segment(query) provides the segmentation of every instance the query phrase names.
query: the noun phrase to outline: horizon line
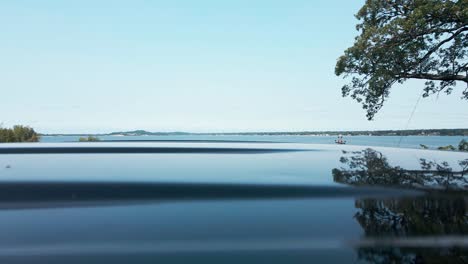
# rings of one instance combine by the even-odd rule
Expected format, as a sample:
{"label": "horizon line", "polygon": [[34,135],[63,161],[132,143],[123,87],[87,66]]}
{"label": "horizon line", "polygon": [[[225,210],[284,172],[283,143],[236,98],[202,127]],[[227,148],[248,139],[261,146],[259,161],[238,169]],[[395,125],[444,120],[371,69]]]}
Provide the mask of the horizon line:
{"label": "horizon line", "polygon": [[462,130],[468,130],[468,128],[437,128],[429,129],[426,128],[422,129],[391,129],[369,130],[326,130],[314,131],[310,130],[294,131],[267,131],[235,132],[198,132],[176,131],[170,131],[166,132],[160,131],[150,131],[142,129],[131,130],[123,131],[115,131],[104,133],[41,133],[37,133],[44,136],[53,135],[107,135],[125,133],[140,132],[156,134],[179,134],[200,135],[204,135],[223,134],[227,135],[242,134],[283,134],[306,133],[316,134],[319,133],[345,133],[350,132],[355,133],[360,132],[364,133],[379,132],[394,132],[417,131],[439,131]]}

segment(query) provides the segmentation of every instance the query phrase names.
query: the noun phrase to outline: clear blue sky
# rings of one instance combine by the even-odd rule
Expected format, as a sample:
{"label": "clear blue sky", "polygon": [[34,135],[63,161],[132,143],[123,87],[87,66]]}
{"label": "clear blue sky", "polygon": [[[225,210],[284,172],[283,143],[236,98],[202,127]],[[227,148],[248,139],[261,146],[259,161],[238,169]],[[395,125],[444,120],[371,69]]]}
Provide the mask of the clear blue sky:
{"label": "clear blue sky", "polygon": [[[422,88],[422,82],[412,81],[395,87],[387,104],[372,122],[367,121],[360,105],[349,98],[342,98],[340,88],[344,81],[333,74],[336,60],[353,41],[356,21],[354,15],[364,1],[329,0],[325,1],[295,0],[282,1],[262,0],[220,1],[216,0],[132,1],[97,1],[91,0],[69,1],[40,1],[6,0],[0,2],[0,121],[5,126],[16,124],[27,124],[44,133],[103,132],[122,130],[144,129],[152,131],[262,131],[403,129]],[[421,100],[409,128],[451,128],[468,126],[468,103],[459,99],[462,93],[459,88],[450,96],[441,95]]]}

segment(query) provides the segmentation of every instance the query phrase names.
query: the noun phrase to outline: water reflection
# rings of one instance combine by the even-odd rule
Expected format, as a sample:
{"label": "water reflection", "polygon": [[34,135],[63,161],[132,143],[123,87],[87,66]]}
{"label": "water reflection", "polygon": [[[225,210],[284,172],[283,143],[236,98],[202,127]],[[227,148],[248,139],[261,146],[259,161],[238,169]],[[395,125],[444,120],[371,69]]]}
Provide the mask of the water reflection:
{"label": "water reflection", "polygon": [[417,170],[411,170],[396,166],[391,166],[385,156],[380,152],[369,148],[364,150],[351,152],[343,151],[343,155],[339,160],[346,167],[336,168],[332,170],[333,178],[335,182],[353,185],[378,185],[404,187],[425,189],[468,190],[468,159],[458,161],[459,168],[453,169],[447,161],[439,162],[423,159],[419,160],[421,169]]}
{"label": "water reflection", "polygon": [[[356,199],[354,208],[358,209],[354,217],[364,231],[365,238],[382,239],[434,238],[461,237],[465,240],[468,234],[467,193],[468,159],[458,161],[457,168],[452,168],[448,162],[439,162],[423,159],[419,160],[420,170],[410,170],[397,166],[392,166],[382,153],[372,149],[366,149],[361,151],[351,152],[344,152],[340,160],[344,167],[332,169],[333,181],[350,185],[379,185],[421,189],[426,190],[428,195],[418,198],[380,199]],[[468,249],[464,247],[442,246],[438,247],[406,246],[395,245],[394,247],[369,246],[357,248],[359,260],[374,263],[468,263]]]}
{"label": "water reflection", "polygon": [[418,198],[378,200],[374,199],[361,199],[355,201],[355,207],[360,210],[356,213],[355,218],[363,228],[366,236],[413,236],[436,235],[451,235],[468,234],[468,229],[466,212],[466,197],[457,195],[452,197],[430,197]]}

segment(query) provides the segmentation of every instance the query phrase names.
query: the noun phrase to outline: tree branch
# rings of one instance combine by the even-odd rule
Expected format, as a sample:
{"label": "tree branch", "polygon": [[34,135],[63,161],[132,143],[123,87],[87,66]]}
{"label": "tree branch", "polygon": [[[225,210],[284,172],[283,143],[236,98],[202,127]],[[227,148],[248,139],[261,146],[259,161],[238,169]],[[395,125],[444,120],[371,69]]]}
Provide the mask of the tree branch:
{"label": "tree branch", "polygon": [[426,60],[430,55],[436,51],[444,44],[450,41],[456,37],[458,35],[464,31],[468,31],[468,27],[462,27],[456,31],[448,38],[442,41],[427,52],[419,61],[419,63],[420,63]]}
{"label": "tree branch", "polygon": [[423,79],[433,80],[444,81],[449,81],[454,80],[463,81],[467,83],[468,83],[468,77],[464,75],[447,75],[435,74],[419,73],[416,73],[412,74],[402,74],[397,77],[404,78]]}

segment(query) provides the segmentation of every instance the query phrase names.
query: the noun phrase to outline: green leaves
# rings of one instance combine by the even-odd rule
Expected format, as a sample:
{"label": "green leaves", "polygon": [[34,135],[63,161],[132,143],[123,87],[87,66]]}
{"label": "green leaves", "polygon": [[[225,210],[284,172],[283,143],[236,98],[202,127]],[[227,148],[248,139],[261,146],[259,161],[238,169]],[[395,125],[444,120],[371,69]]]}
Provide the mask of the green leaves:
{"label": "green leaves", "polygon": [[361,21],[356,27],[360,34],[356,37],[354,45],[346,50],[338,60],[335,69],[336,75],[351,79],[350,83],[342,87],[342,96],[349,96],[362,104],[367,113],[368,119],[372,119],[381,108],[388,97],[393,83],[403,83],[408,79],[425,79],[424,96],[428,96],[434,93],[444,92],[450,94],[457,81],[467,82],[467,88],[462,93],[462,98],[468,99],[468,0],[451,1],[445,0],[368,0],[355,17]]}
{"label": "green leaves", "polygon": [[93,136],[89,136],[87,137],[80,137],[78,141],[81,142],[97,142],[101,140],[97,137]]}
{"label": "green leaves", "polygon": [[39,135],[32,128],[24,126],[18,125],[17,125],[10,129],[6,128],[0,128],[0,143],[17,142],[35,142],[39,141]]}

